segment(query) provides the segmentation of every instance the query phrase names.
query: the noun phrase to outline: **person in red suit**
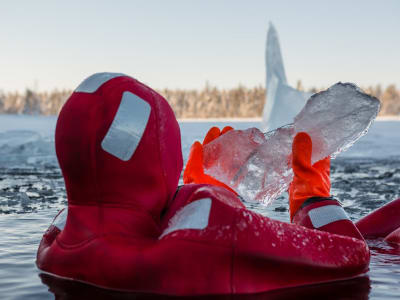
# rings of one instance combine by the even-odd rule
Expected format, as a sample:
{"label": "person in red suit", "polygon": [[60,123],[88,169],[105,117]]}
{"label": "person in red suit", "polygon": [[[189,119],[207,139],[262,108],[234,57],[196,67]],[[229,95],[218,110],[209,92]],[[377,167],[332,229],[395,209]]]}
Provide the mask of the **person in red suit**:
{"label": "person in red suit", "polygon": [[[325,158],[311,166],[312,141],[308,133],[302,132],[297,134],[293,142],[292,162],[294,177],[289,189],[289,209],[291,222],[307,227],[344,235],[361,239],[365,238],[370,239],[382,238],[389,243],[400,244],[400,199],[395,200],[365,216],[355,223],[351,222],[342,208],[340,203],[330,196],[330,158]],[[204,173],[203,156],[203,146],[234,128],[227,126],[222,131],[216,127],[212,127],[208,132],[202,143],[196,141],[192,146],[191,151],[184,175],[184,183],[206,183],[227,188],[236,194],[232,188],[209,175]],[[318,210],[325,213],[321,215],[317,214]]]}
{"label": "person in red suit", "polygon": [[[311,166],[312,142],[310,137],[306,132],[301,132],[296,135],[293,142],[292,157],[292,164],[294,173],[294,177],[289,189],[289,209],[291,222],[297,224],[310,228],[352,237],[363,240],[362,235],[354,224],[347,216],[339,202],[330,196],[330,158],[325,158]],[[235,193],[230,187],[209,175],[204,173],[203,158],[203,146],[234,128],[228,126],[221,131],[216,127],[211,128],[207,134],[202,144],[196,141],[192,146],[187,165],[186,166],[183,179],[185,183],[207,183],[223,187],[228,189]]]}
{"label": "person in red suit", "polygon": [[[256,293],[356,277],[368,270],[370,255],[367,245],[338,202],[329,196],[329,159],[312,166],[309,159],[313,144],[307,134],[297,134],[293,144],[294,181],[291,186],[290,210],[294,224],[277,221],[248,210],[237,195],[227,186],[218,186],[218,182],[203,182],[188,179],[204,175],[201,158],[202,152],[200,142],[193,146],[184,177],[187,184],[177,188],[182,166],[181,140],[179,126],[172,110],[163,97],[142,83],[124,74],[112,73],[97,73],[82,82],[67,101],[61,111],[57,122],[55,143],[57,156],[65,181],[69,207],[59,213],[44,235],[37,252],[37,265],[40,270],[60,277],[114,290],[185,296]],[[207,136],[204,142],[219,135],[220,131]]]}

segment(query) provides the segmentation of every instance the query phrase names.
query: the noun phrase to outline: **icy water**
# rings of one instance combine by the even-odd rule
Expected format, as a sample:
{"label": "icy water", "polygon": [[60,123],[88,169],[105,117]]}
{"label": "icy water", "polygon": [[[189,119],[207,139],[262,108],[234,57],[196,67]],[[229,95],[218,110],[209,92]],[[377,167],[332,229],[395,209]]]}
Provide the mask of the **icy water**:
{"label": "icy water", "polygon": [[[76,283],[67,282],[41,274],[35,266],[35,257],[37,248],[42,236],[58,210],[66,206],[66,199],[63,179],[55,161],[52,136],[56,119],[22,119],[26,124],[19,123],[18,131],[11,133],[6,131],[6,124],[10,121],[0,116],[0,299],[54,299],[56,294],[59,299],[102,299],[155,298],[151,295],[138,295],[110,292]],[[377,122],[366,137],[362,138],[351,150],[332,162],[332,192],[341,201],[350,217],[355,220],[390,201],[400,197],[400,158],[396,156],[396,150],[400,155],[400,122]],[[400,299],[400,249],[379,240],[368,241],[372,253],[370,270],[366,276],[353,280],[274,292],[265,294],[234,297],[238,299],[295,299],[305,298],[344,299]],[[200,139],[211,125],[223,126],[227,123],[197,122],[181,122],[184,155],[186,159],[191,143],[196,139]],[[266,216],[288,222],[287,198],[283,195],[268,207],[252,204],[250,208]],[[229,122],[236,128],[245,128],[259,125],[253,122]],[[216,297],[224,300],[232,297]]]}

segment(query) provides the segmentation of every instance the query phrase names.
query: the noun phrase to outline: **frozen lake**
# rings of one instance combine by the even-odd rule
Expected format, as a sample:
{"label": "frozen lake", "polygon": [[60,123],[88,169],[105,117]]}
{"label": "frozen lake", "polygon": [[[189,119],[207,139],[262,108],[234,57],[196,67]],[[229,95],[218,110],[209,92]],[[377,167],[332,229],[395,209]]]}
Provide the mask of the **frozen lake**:
{"label": "frozen lake", "polygon": [[[67,299],[67,294],[75,299],[79,295],[87,300],[89,294],[98,298],[125,298],[129,295],[104,292],[100,290],[78,285],[65,285],[50,280],[46,277],[40,278],[34,262],[37,248],[42,235],[59,209],[66,205],[66,197],[62,177],[55,158],[53,134],[57,117],[45,117],[0,115],[0,294],[2,299],[52,299],[55,295],[48,291],[49,288]],[[332,192],[343,204],[350,217],[355,220],[387,202],[400,197],[400,121],[387,120],[375,122],[367,135],[363,137],[348,151],[339,155],[332,163]],[[400,250],[380,241],[369,241],[372,254],[370,270],[367,276],[352,281],[296,290],[295,294],[302,297],[314,297],[323,295],[327,299],[341,298],[346,295],[353,299],[398,299],[400,295]],[[183,154],[185,160],[193,140],[202,138],[210,127],[214,125],[220,126],[231,125],[238,130],[261,125],[257,120],[235,121],[181,121]],[[268,207],[252,204],[250,208],[264,215],[284,221],[288,221],[287,196],[281,196]],[[288,297],[295,295],[283,291],[269,296]],[[50,285],[43,284],[42,280]]]}

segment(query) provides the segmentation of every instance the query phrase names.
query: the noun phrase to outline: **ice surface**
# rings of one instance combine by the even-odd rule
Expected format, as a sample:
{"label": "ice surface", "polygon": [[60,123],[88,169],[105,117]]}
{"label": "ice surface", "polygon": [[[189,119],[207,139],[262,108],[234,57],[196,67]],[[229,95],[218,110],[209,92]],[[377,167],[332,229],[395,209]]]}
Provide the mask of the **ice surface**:
{"label": "ice surface", "polygon": [[269,130],[273,130],[287,124],[293,123],[295,117],[303,107],[312,94],[296,90],[288,85],[286,77],[277,33],[273,25],[270,24],[267,36],[266,53],[266,89],[267,91],[266,100],[263,111],[262,129],[265,131]]}
{"label": "ice surface", "polygon": [[57,118],[54,116],[38,116],[16,115],[1,115],[0,120],[0,167],[30,167],[44,165],[58,166],[55,153],[54,140],[54,132]]}
{"label": "ice surface", "polygon": [[48,137],[44,137],[40,134],[36,132],[28,130],[12,130],[4,132],[0,132],[0,167],[15,167],[19,166],[47,164],[50,165],[57,166],[57,162],[55,154],[54,143],[53,138]]}
{"label": "ice surface", "polygon": [[243,131],[231,131],[210,143],[204,147],[204,160],[205,172],[235,189],[246,201],[256,201],[268,204],[275,198],[288,188],[293,176],[290,164],[292,142],[296,133],[304,131],[310,134],[313,142],[312,162],[315,162],[328,156],[334,157],[351,146],[358,139],[365,134],[379,111],[380,105],[379,100],[363,93],[354,84],[344,83],[337,83],[326,91],[313,95],[302,110],[295,118],[294,124],[287,125],[265,134],[265,138],[260,138],[262,133],[255,128]]}

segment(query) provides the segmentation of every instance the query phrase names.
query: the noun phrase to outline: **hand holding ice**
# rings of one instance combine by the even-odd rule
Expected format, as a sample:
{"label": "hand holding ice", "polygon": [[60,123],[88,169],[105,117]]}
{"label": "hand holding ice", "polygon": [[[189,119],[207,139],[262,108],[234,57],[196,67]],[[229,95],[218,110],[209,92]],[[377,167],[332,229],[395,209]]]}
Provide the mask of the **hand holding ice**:
{"label": "hand holding ice", "polygon": [[268,204],[287,188],[292,179],[292,172],[290,159],[292,140],[297,132],[307,132],[311,136],[313,143],[312,161],[315,162],[325,157],[330,156],[334,157],[351,146],[358,139],[365,134],[378,113],[380,106],[379,100],[364,93],[351,83],[337,83],[326,91],[313,95],[307,102],[305,106],[295,118],[294,124],[282,127],[266,134],[264,138],[260,138],[262,133],[256,129],[251,129],[244,131],[231,131],[210,143],[204,147],[204,162],[205,172],[228,185],[236,191],[247,201],[258,201]]}

